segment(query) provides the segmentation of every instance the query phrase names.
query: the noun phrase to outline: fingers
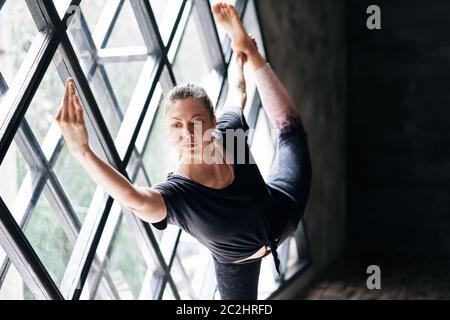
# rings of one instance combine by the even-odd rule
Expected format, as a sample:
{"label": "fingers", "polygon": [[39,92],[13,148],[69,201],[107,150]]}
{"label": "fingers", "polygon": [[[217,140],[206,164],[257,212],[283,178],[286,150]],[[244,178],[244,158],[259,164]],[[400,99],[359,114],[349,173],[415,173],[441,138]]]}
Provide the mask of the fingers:
{"label": "fingers", "polygon": [[68,103],[67,108],[67,121],[71,121],[70,122],[74,121],[75,117],[74,106],[73,104],[74,100],[75,88],[74,83],[72,79],[69,79],[68,85],[69,91]]}
{"label": "fingers", "polygon": [[64,96],[63,101],[57,113],[56,117],[56,121],[63,124],[74,123],[84,123],[83,113],[83,109],[79,98],[76,94],[75,89],[75,85],[73,79],[69,78],[66,83],[66,87]]}
{"label": "fingers", "polygon": [[66,114],[66,106],[68,105],[69,93],[69,87],[68,89],[69,84],[69,80],[67,80],[66,83],[65,91],[64,96],[59,109],[56,116],[56,120],[58,121],[62,121],[67,117]]}
{"label": "fingers", "polygon": [[74,95],[74,100],[75,118],[75,122],[79,124],[85,123],[84,122],[83,113],[83,109],[79,98],[77,95]]}

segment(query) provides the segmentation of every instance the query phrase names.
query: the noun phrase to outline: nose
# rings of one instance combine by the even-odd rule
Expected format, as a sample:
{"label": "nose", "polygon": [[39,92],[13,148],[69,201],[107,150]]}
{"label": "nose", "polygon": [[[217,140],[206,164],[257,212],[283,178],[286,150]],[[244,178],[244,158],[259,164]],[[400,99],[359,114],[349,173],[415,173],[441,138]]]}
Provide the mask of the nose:
{"label": "nose", "polygon": [[182,134],[182,138],[188,140],[194,139],[194,131],[189,129],[185,129]]}

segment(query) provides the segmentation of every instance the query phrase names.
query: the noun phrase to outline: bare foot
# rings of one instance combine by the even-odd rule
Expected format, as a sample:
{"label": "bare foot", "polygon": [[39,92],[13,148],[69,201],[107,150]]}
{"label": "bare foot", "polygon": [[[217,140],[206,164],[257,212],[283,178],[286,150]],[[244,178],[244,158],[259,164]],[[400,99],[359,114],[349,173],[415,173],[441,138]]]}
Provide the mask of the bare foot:
{"label": "bare foot", "polygon": [[251,50],[255,50],[256,48],[254,41],[246,32],[244,27],[234,6],[227,4],[223,3],[219,3],[214,5],[212,11],[219,24],[226,32],[231,39],[233,44],[233,50],[242,52],[245,54],[249,53]]}

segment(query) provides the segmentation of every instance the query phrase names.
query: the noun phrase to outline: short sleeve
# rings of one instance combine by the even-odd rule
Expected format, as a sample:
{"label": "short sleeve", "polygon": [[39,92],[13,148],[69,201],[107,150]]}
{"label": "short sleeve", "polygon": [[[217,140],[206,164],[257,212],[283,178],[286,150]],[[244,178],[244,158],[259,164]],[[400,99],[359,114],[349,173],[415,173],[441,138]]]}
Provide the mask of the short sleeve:
{"label": "short sleeve", "polygon": [[176,187],[171,181],[167,180],[163,182],[152,186],[152,188],[160,192],[165,204],[167,213],[166,217],[162,220],[156,223],[151,223],[157,230],[162,230],[166,229],[168,224],[173,224],[178,226],[184,230],[186,226],[183,219],[180,216],[179,210],[177,210],[177,203],[179,203]]}

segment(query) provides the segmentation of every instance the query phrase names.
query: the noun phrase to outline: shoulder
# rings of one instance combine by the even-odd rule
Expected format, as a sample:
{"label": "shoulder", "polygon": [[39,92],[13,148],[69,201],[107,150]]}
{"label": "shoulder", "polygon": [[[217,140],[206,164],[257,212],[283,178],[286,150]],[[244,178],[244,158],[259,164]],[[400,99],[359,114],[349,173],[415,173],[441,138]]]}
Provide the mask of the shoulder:
{"label": "shoulder", "polygon": [[169,172],[167,176],[166,180],[162,182],[156,184],[152,186],[152,190],[153,189],[159,192],[165,199],[169,197],[174,196],[181,191],[184,183],[185,182],[176,175],[175,176],[173,172]]}
{"label": "shoulder", "polygon": [[161,221],[157,223],[152,223],[154,227],[160,230],[164,230],[167,226],[168,223],[172,224],[177,225],[182,228],[186,226],[183,218],[180,212],[183,210],[179,210],[184,206],[182,205],[183,199],[183,193],[185,189],[183,187],[184,183],[183,180],[179,179],[171,173],[169,173],[167,178],[165,181],[155,184],[151,188],[156,191],[160,194],[164,202],[166,209],[166,218]]}
{"label": "shoulder", "polygon": [[223,111],[219,115],[216,127],[218,130],[223,132],[227,129],[240,129],[247,130],[248,126],[244,116],[242,108],[237,106],[230,106],[228,107],[224,107]]}

